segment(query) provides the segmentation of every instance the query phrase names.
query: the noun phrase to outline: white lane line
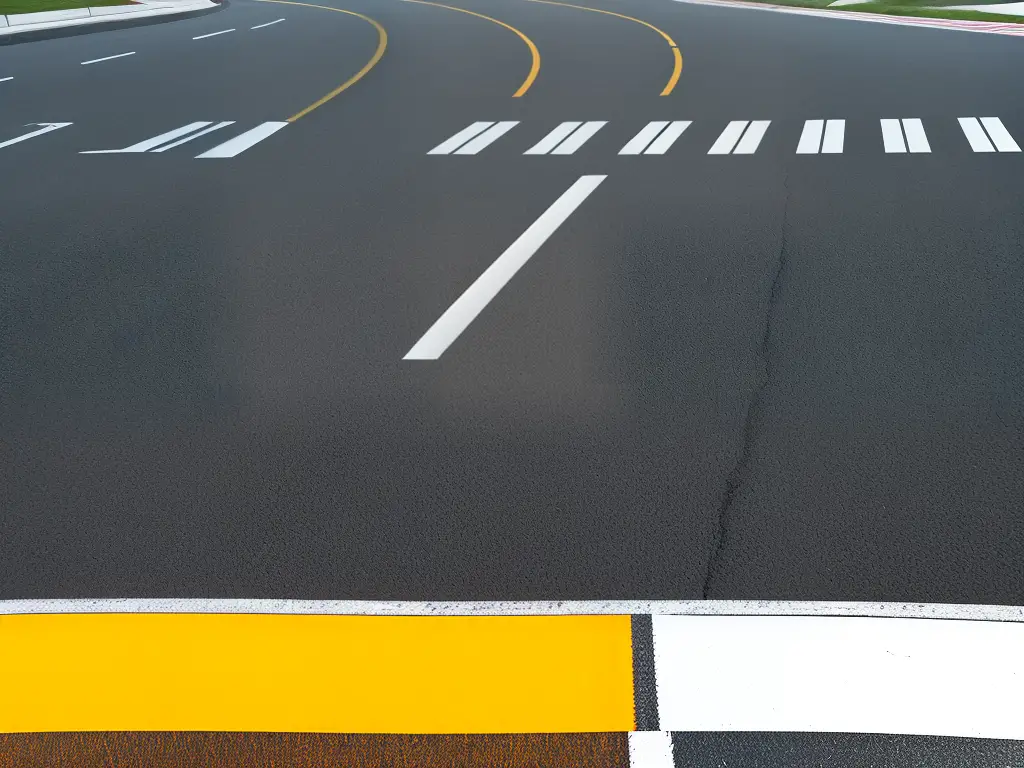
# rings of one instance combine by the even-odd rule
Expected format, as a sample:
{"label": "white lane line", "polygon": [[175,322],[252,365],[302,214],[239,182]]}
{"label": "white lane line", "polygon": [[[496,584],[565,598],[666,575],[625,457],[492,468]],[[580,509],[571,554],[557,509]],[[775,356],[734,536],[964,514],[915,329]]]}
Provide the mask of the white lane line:
{"label": "white lane line", "polygon": [[494,124],[494,121],[477,121],[457,133],[434,148],[426,153],[429,155],[447,155]]}
{"label": "white lane line", "polygon": [[960,117],[958,121],[971,147],[973,152],[994,152],[995,149],[976,117]]}
{"label": "white lane line", "polygon": [[267,23],[257,25],[250,28],[252,30],[260,29],[274,25],[281,22],[285,21],[284,17]]}
{"label": "white lane line", "polygon": [[674,760],[671,733],[663,731],[633,731],[628,733],[628,762],[629,768],[674,768]]}
{"label": "white lane line", "polygon": [[42,126],[38,129],[9,140],[0,143],[0,148],[4,148],[59,129],[73,124],[69,122],[57,122],[53,123],[33,123],[28,125]]}
{"label": "white lane line", "polygon": [[111,60],[129,56],[133,55],[137,52],[128,52],[124,53],[91,60],[81,62],[81,65],[87,65]]}
{"label": "white lane line", "polygon": [[821,148],[821,154],[839,154],[843,152],[845,131],[845,119],[833,119],[826,122],[823,142]]}
{"label": "white lane line", "polygon": [[712,155],[721,155],[730,154],[746,128],[749,121],[731,121],[726,127],[709,150],[707,154]]}
{"label": "white lane line", "polygon": [[197,159],[210,158],[231,158],[236,156],[287,126],[288,122],[268,121],[225,142],[197,156]]}
{"label": "white lane line", "polygon": [[453,153],[457,155],[474,155],[476,154],[505,134],[518,124],[518,121],[501,121],[486,130]]}
{"label": "white lane line", "polygon": [[155,153],[160,153],[181,145],[194,139],[212,132],[224,127],[234,124],[234,121],[223,121],[218,123],[166,145],[160,147],[151,151]]}
{"label": "white lane line", "polygon": [[79,152],[83,154],[131,153],[143,153],[185,135],[210,125],[212,121],[198,121],[181,127],[125,148],[117,149],[85,151]]}
{"label": "white lane line", "polygon": [[658,137],[647,149],[643,154],[650,155],[663,155],[689,126],[692,121],[673,121]]}
{"label": "white lane line", "polygon": [[1017,622],[909,619],[905,618],[736,616],[653,616],[653,634],[660,728],[671,731],[739,731],[881,733],[1024,740],[1024,724],[1020,704],[1024,697],[1024,624]]}
{"label": "white lane line", "polygon": [[647,147],[661,132],[668,125],[668,121],[651,121],[643,128],[619,151],[618,155],[640,155]]}
{"label": "white lane line", "polygon": [[988,133],[999,152],[1021,152],[1020,148],[998,117],[984,117],[979,119]]}
{"label": "white lane line", "polygon": [[571,214],[597,187],[607,177],[601,174],[580,177],[484,271],[440,317],[413,346],[403,359],[408,360],[437,360],[520,269]]}
{"label": "white lane line", "polygon": [[569,155],[574,153],[578,149],[604,126],[608,123],[605,121],[588,121],[570,135],[562,142],[551,151],[550,155]]}
{"label": "white lane line", "polygon": [[460,616],[483,615],[668,615],[696,616],[859,617],[1008,622],[1024,623],[1024,607],[980,604],[817,601],[713,600],[575,600],[543,601],[410,601],[190,598],[77,598],[73,599],[22,599],[0,600],[0,615],[91,613],[161,613],[327,615],[443,615]]}
{"label": "white lane line", "polygon": [[229,29],[207,34],[202,35],[191,38],[194,40],[198,40],[220,35],[236,31],[233,27],[232,29]]}
{"label": "white lane line", "polygon": [[806,120],[796,150],[796,154],[818,154],[824,127],[824,121],[819,119],[814,119],[810,120]]}
{"label": "white lane line", "polygon": [[733,153],[734,155],[747,154],[753,154],[757,149],[771,121],[763,120],[756,120],[751,122],[749,126],[744,133]]}
{"label": "white lane line", "polygon": [[0,82],[4,82],[7,81],[12,80],[15,78],[13,76],[10,76],[6,77],[0,78]]}
{"label": "white lane line", "polygon": [[906,147],[903,138],[903,133],[898,119],[881,119],[880,122],[883,139],[885,153],[906,153]]}
{"label": "white lane line", "polygon": [[523,153],[527,155],[542,155],[547,154],[574,131],[582,125],[582,121],[568,121],[562,123],[545,136],[542,140],[532,147]]}
{"label": "white lane line", "polygon": [[902,119],[903,129],[906,137],[907,147],[911,153],[930,153],[931,151],[921,120],[916,118]]}

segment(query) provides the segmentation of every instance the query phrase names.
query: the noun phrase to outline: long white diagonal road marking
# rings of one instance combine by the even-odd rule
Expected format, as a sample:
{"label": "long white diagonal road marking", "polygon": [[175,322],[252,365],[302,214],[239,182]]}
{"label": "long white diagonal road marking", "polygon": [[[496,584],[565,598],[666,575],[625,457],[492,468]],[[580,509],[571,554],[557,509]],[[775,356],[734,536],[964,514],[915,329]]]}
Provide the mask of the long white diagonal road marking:
{"label": "long white diagonal road marking", "polygon": [[35,130],[17,137],[0,143],[0,148],[7,147],[56,130],[73,124],[69,122],[55,122],[53,123],[36,123],[28,125],[36,125],[41,127]]}
{"label": "long white diagonal road marking", "polygon": [[197,132],[152,150],[155,153],[161,153],[181,145],[199,137],[228,126],[234,124],[234,121],[222,121],[201,130]]}
{"label": "long white diagonal road marking", "polygon": [[196,157],[200,159],[213,158],[233,158],[287,126],[288,122],[268,121],[225,142]]}
{"label": "long white diagonal road marking", "polygon": [[137,153],[143,153],[210,125],[212,121],[197,121],[125,148],[117,149],[82,151],[81,154]]}
{"label": "long white diagonal road marking", "polygon": [[437,360],[499,292],[558,228],[600,184],[607,177],[603,175],[582,176],[571,186],[471,284],[462,295],[453,303],[404,356],[404,360]]}

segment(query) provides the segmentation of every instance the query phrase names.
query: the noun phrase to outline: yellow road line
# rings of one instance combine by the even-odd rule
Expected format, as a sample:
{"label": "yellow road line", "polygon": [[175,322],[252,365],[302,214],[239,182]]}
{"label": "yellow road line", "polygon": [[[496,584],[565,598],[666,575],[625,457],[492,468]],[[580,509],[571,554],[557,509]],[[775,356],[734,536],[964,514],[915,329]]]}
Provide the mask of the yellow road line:
{"label": "yellow road line", "polygon": [[106,614],[0,614],[0,658],[6,660],[0,704],[0,733],[108,731],[216,731],[360,733],[533,733],[630,731],[635,727],[630,616],[367,616],[244,614]]}
{"label": "yellow road line", "polygon": [[354,16],[363,20],[373,25],[378,32],[378,46],[372,58],[354,75],[338,87],[317,101],[287,119],[287,122],[294,122],[326,103],[356,83],[364,76],[380,61],[387,47],[387,34],[385,29],[374,19],[356,12],[328,6],[290,0],[256,0],[260,2],[268,2],[324,9]]}
{"label": "yellow road line", "polygon": [[680,77],[683,63],[682,56],[676,43],[668,34],[659,28],[647,22],[637,18],[601,9],[560,2],[552,0],[528,0],[528,1],[567,7],[609,15],[638,23],[656,32],[666,40],[673,52],[674,63],[672,75],[660,95],[665,96],[669,95],[675,87]]}
{"label": "yellow road line", "polygon": [[434,6],[467,14],[490,21],[513,32],[521,38],[530,50],[532,61],[530,70],[527,77],[512,97],[516,98],[523,96],[533,83],[539,73],[540,65],[540,54],[533,41],[520,30],[504,22],[476,12],[461,8],[423,0],[403,0],[409,2]]}

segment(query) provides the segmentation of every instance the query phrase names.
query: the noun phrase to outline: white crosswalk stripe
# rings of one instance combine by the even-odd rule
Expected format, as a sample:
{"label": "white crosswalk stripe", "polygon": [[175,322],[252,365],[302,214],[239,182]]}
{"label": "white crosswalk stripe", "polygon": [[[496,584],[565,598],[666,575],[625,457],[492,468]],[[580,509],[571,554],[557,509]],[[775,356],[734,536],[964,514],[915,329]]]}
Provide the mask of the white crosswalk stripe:
{"label": "white crosswalk stripe", "polygon": [[503,121],[495,124],[454,152],[454,154],[461,155],[474,155],[476,154],[505,134],[518,124],[518,121]]}
{"label": "white crosswalk stripe", "polygon": [[473,123],[429,151],[427,155],[447,155],[449,154],[488,128],[494,125],[494,121],[479,121]]}
{"label": "white crosswalk stripe", "polygon": [[930,153],[931,149],[921,120],[917,118],[905,118],[903,119],[881,119],[880,123],[883,136],[884,149],[886,153],[904,153],[908,151],[912,153]]}
{"label": "white crosswalk stripe", "polygon": [[589,121],[584,123],[579,121],[568,121],[560,124],[534,146],[523,153],[527,155],[567,155],[572,154],[578,149],[605,125],[608,121]]}
{"label": "white crosswalk stripe", "polygon": [[753,154],[757,149],[771,121],[763,120],[753,121],[731,121],[722,132],[709,150],[707,154],[711,155],[734,154]]}
{"label": "white crosswalk stripe", "polygon": [[1021,152],[1020,148],[1005,127],[999,118],[991,117],[978,119],[973,117],[960,117],[958,121],[971,147],[974,152]]}
{"label": "white crosswalk stripe", "polygon": [[287,126],[288,122],[268,121],[225,142],[197,156],[197,159],[220,158],[233,158]]}
{"label": "white crosswalk stripe", "polygon": [[641,154],[654,155],[662,155],[667,151],[691,123],[691,121],[651,121],[619,151],[619,155],[637,155]]}
{"label": "white crosswalk stripe", "polygon": [[827,120],[814,119],[806,121],[796,150],[796,154],[838,154],[843,152],[845,129],[845,120]]}

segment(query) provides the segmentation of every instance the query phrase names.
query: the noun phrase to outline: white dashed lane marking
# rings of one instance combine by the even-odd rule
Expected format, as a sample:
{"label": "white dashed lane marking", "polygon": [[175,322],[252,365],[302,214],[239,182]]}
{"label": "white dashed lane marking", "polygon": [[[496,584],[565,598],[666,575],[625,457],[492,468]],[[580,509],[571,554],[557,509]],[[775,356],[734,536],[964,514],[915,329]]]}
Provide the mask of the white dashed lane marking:
{"label": "white dashed lane marking", "polygon": [[81,62],[81,65],[88,65],[112,60],[134,55],[137,53],[133,51],[109,56],[105,57]]}
{"label": "white dashed lane marking", "polygon": [[279,19],[262,24],[256,25],[250,28],[252,30],[260,29],[274,25],[285,21],[284,17]]}

